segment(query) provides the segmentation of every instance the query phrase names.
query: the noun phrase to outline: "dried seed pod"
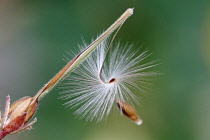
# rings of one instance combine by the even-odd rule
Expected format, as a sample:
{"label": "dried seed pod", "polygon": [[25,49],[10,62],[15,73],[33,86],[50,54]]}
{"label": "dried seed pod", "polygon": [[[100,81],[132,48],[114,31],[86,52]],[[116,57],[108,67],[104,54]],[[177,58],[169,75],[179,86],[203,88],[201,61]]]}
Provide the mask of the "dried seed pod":
{"label": "dried seed pod", "polygon": [[132,106],[125,102],[118,100],[117,103],[118,108],[119,108],[123,115],[124,115],[135,122],[137,125],[141,125],[143,121],[140,119],[136,112],[133,108]]}
{"label": "dried seed pod", "polygon": [[26,97],[22,98],[17,101],[13,104],[12,104],[10,108],[9,115],[11,115],[10,118],[11,120],[16,117],[23,114],[23,113],[27,113],[26,114],[25,122],[23,123],[27,123],[34,114],[35,113],[37,108],[38,108],[38,101],[31,97]]}
{"label": "dried seed pod", "polygon": [[24,97],[18,100],[11,105],[9,111],[9,115],[13,112],[16,107],[25,100],[27,100],[27,99],[32,97],[27,96],[25,97]]}
{"label": "dried seed pod", "polygon": [[6,136],[6,135],[20,132],[27,129],[30,129],[35,122],[36,122],[36,117],[32,122],[27,124],[28,121],[32,118],[36,111],[38,107],[38,100],[32,97],[25,97],[20,99],[10,106],[10,98],[11,97],[7,96],[6,101],[5,110],[1,120],[0,121],[0,140]]}

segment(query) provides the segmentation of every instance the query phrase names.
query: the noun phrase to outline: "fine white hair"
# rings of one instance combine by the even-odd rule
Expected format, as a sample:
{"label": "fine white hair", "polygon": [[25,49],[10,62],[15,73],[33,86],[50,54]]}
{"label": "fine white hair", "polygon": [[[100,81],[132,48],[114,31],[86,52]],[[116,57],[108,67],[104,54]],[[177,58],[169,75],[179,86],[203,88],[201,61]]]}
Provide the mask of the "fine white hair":
{"label": "fine white hair", "polygon": [[[101,121],[103,117],[109,114],[112,107],[116,100],[124,101],[132,105],[138,104],[138,100],[139,94],[143,92],[147,87],[147,83],[149,83],[150,77],[155,75],[156,73],[151,71],[150,68],[156,66],[155,61],[148,61],[147,58],[152,54],[148,54],[148,51],[143,51],[142,53],[141,47],[136,48],[133,44],[122,45],[118,43],[110,48],[108,48],[109,44],[108,39],[101,43],[93,53],[81,64],[69,75],[63,83],[62,86],[64,90],[61,98],[70,100],[64,104],[71,108],[76,108],[75,114],[79,116],[79,118],[86,118],[86,120],[91,121],[95,120],[97,121]],[[109,81],[114,79],[114,81],[112,82]]]}

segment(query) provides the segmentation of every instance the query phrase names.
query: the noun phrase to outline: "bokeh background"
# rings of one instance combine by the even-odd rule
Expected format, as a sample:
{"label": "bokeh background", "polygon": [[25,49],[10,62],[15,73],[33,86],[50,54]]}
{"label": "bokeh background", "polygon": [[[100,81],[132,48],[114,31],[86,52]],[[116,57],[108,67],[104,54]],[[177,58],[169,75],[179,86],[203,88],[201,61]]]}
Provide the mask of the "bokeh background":
{"label": "bokeh background", "polygon": [[174,140],[210,140],[210,25],[210,0],[96,0],[35,0],[0,0],[0,99],[1,109],[3,108],[6,95],[10,95],[13,101],[25,96],[32,96],[53,76],[66,64],[62,59],[66,51],[77,50],[77,45],[82,43],[81,35],[86,40],[90,42],[91,38],[95,37],[110,25],[128,8],[135,8],[134,14],[122,27],[117,37],[122,42],[137,42],[140,47],[143,43],[143,48],[148,48],[153,54],[153,58],[158,60],[163,63],[156,68],[161,74],[154,80],[150,92],[142,97],[142,107],[138,112],[145,122],[139,127],[124,117],[116,117],[112,114],[105,120],[99,123],[94,122],[90,123],[83,120],[76,119],[73,114],[73,110],[68,111],[62,104],[66,102],[59,99],[58,89],[54,90],[41,101],[36,117],[38,118],[38,122],[33,126],[33,130],[6,137],[5,140],[56,140],[60,139],[65,140]]}

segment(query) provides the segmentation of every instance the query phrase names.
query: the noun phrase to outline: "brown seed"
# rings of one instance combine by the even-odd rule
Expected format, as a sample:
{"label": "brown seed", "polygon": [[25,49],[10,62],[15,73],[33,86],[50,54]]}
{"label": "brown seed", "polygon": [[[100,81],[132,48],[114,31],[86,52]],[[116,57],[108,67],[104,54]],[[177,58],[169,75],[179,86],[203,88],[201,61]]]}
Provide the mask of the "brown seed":
{"label": "brown seed", "polygon": [[143,121],[140,119],[136,112],[133,108],[132,106],[125,102],[118,100],[117,103],[117,105],[120,110],[125,116],[134,121],[137,125],[141,125]]}

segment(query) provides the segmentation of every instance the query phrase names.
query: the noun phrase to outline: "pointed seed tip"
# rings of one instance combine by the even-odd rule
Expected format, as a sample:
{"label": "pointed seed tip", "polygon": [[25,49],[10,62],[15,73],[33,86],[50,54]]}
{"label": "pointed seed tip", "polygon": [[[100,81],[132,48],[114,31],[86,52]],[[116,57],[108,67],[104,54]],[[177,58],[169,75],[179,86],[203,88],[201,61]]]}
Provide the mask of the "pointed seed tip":
{"label": "pointed seed tip", "polygon": [[141,125],[143,122],[144,121],[140,119],[134,123],[138,124],[136,125]]}
{"label": "pointed seed tip", "polygon": [[127,11],[131,12],[133,15],[134,8],[128,8]]}

